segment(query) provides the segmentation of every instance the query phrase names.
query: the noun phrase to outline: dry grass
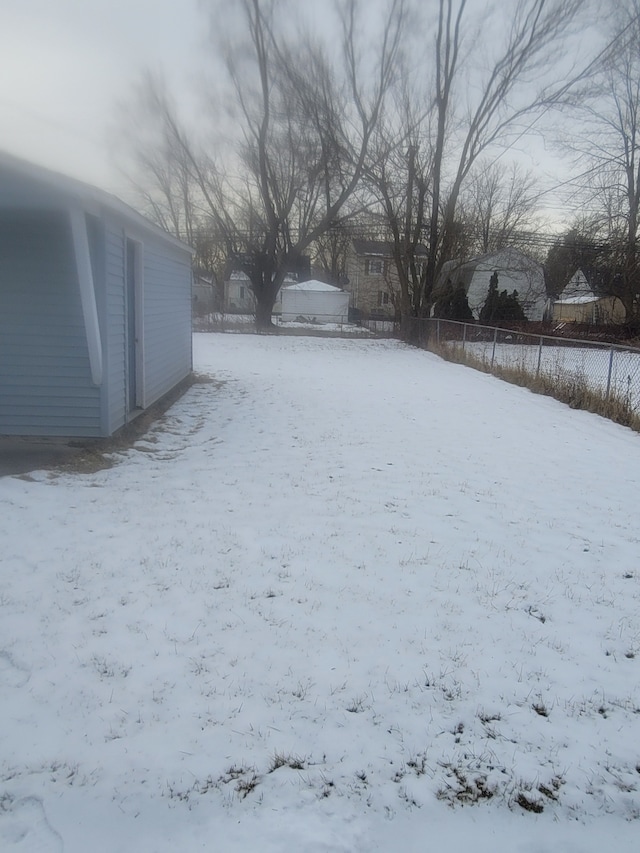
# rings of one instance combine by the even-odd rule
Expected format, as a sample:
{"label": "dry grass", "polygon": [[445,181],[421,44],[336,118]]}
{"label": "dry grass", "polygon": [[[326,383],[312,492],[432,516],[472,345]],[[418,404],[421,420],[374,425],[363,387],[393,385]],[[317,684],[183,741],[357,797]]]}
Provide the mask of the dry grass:
{"label": "dry grass", "polygon": [[601,392],[590,387],[584,378],[577,376],[570,377],[565,374],[550,375],[545,373],[533,374],[523,365],[503,366],[495,364],[491,366],[485,360],[459,348],[432,344],[429,349],[446,360],[464,365],[483,372],[491,374],[503,380],[528,389],[535,393],[552,397],[568,405],[572,408],[592,412],[640,433],[640,415],[633,411],[627,400],[612,394],[607,397]]}

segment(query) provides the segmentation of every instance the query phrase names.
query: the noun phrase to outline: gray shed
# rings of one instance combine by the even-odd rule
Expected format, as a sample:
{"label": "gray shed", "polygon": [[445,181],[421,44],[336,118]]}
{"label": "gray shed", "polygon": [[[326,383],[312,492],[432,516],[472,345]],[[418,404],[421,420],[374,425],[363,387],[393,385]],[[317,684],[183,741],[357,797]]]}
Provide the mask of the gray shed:
{"label": "gray shed", "polygon": [[173,388],[191,372],[192,364],[191,307],[191,249],[106,192],[5,154],[0,154],[0,435],[108,437]]}

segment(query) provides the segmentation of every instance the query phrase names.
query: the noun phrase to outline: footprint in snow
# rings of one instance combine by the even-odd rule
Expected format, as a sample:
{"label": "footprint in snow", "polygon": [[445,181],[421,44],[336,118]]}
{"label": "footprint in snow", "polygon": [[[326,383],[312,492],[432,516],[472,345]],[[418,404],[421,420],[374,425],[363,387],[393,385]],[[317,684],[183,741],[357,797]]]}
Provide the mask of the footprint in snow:
{"label": "footprint in snow", "polygon": [[0,800],[0,849],[9,853],[62,853],[64,846],[62,839],[53,827],[48,822],[42,802],[39,798],[31,796],[14,801]]}
{"label": "footprint in snow", "polygon": [[5,651],[0,651],[0,686],[17,687],[21,687],[26,684],[30,677],[30,672],[25,668],[19,665],[9,653]]}

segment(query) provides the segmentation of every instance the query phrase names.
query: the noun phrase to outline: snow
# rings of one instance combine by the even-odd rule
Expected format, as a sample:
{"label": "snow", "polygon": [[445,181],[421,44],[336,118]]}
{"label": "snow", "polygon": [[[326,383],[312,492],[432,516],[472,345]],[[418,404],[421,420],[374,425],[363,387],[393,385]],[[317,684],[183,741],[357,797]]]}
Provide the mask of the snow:
{"label": "snow", "polygon": [[636,851],[640,810],[640,581],[636,504],[640,471],[639,436],[610,422],[392,341],[200,334],[194,340],[196,370],[216,381],[196,384],[133,448],[114,457],[114,467],[91,474],[48,472],[0,479],[3,568],[0,592],[0,847],[4,851],[274,851],[434,851],[594,853]]}
{"label": "snow", "polygon": [[[579,344],[560,346],[551,345],[552,338],[546,338],[544,344],[518,344],[500,343],[495,345],[490,341],[464,343],[464,349],[489,364],[522,369],[534,376],[539,373],[560,381],[584,383],[589,387],[605,396],[608,388],[634,412],[640,412],[640,352],[636,349],[627,349],[594,343],[587,347]],[[532,341],[534,336],[525,336]],[[461,345],[455,341],[454,346]]]}
{"label": "snow", "polygon": [[599,297],[592,293],[575,296],[562,297],[556,300],[556,304],[588,304],[599,301]]}
{"label": "snow", "polygon": [[296,283],[283,288],[283,290],[310,292],[342,292],[340,288],[318,280],[308,280],[308,281]]}

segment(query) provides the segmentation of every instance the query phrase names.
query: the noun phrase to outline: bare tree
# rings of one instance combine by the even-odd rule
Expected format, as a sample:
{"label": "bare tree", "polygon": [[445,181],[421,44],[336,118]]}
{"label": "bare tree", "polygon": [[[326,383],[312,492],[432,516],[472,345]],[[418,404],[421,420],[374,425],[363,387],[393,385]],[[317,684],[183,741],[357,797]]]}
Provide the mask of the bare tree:
{"label": "bare tree", "polygon": [[409,110],[404,111],[404,124],[399,135],[392,125],[379,128],[377,149],[367,172],[367,178],[382,210],[389,237],[397,281],[398,292],[390,285],[390,291],[394,297],[394,305],[401,317],[401,333],[403,337],[409,337],[409,319],[420,311],[421,286],[425,259],[423,240],[429,209],[432,160],[430,146],[421,144],[420,136],[413,131],[415,127]]}
{"label": "bare tree", "polygon": [[[377,191],[384,197],[385,189],[393,184],[392,205],[383,200],[399,252],[405,254],[407,245],[423,240],[427,256],[418,281],[411,284],[412,298],[403,297],[402,312],[410,310],[416,315],[428,310],[443,264],[452,257],[460,238],[460,196],[476,162],[490,150],[509,147],[535,119],[563,96],[569,84],[566,69],[558,70],[556,80],[550,70],[587,0],[521,0],[495,9],[479,24],[466,0],[438,0],[433,48],[426,56],[432,64],[432,74],[424,75],[429,84],[421,99],[423,114],[416,123],[415,103],[410,122],[400,124],[395,138],[411,142],[401,154],[394,150],[383,167],[379,160],[372,170]],[[542,81],[536,89],[531,82],[538,76]]]}
{"label": "bare tree", "polygon": [[507,247],[518,247],[518,233],[534,231],[538,196],[538,181],[532,172],[523,170],[515,161],[505,168],[501,163],[484,164],[479,162],[477,168],[470,173],[467,188],[462,191],[461,204],[463,211],[462,218],[472,237],[472,249],[481,254],[497,251]]}
{"label": "bare tree", "polygon": [[621,299],[628,323],[640,320],[640,271],[638,255],[638,231],[640,223],[640,0],[620,0],[613,9],[607,10],[611,38],[594,75],[573,104],[579,122],[574,127],[569,146],[578,156],[581,175],[577,180],[590,215],[590,232],[594,240],[607,246],[610,266],[618,271],[610,277],[609,291]]}
{"label": "bare tree", "polygon": [[[332,230],[360,181],[372,135],[382,115],[383,103],[393,81],[403,33],[405,0],[389,0],[378,46],[370,44],[366,53],[358,48],[362,19],[358,0],[341,0],[338,6],[342,46],[338,71],[328,48],[317,35],[293,36],[267,0],[240,0],[244,41],[227,43],[226,80],[239,110],[234,122],[239,130],[233,157],[222,164],[215,154],[215,144],[198,144],[193,133],[185,130],[165,89],[156,81],[146,93],[146,106],[162,129],[160,149],[185,166],[191,180],[197,185],[202,207],[223,239],[227,254],[247,275],[256,300],[256,323],[259,328],[270,328],[273,305],[287,272],[323,235]],[[222,18],[223,4],[219,1],[212,6],[218,21]],[[156,181],[164,175],[153,173]]]}
{"label": "bare tree", "polygon": [[315,268],[332,284],[341,286],[345,281],[348,250],[352,240],[352,230],[351,223],[342,219],[333,224],[331,228],[315,240],[312,250],[312,261]]}
{"label": "bare tree", "polygon": [[201,192],[193,175],[189,159],[167,116],[175,113],[175,105],[170,101],[163,78],[147,73],[138,82],[132,102],[122,105],[119,120],[121,130],[117,142],[120,149],[122,167],[131,187],[134,203],[150,218],[167,231],[190,244],[195,250],[194,264],[196,272],[212,277],[219,289],[225,261],[223,244],[215,226],[204,210]]}

